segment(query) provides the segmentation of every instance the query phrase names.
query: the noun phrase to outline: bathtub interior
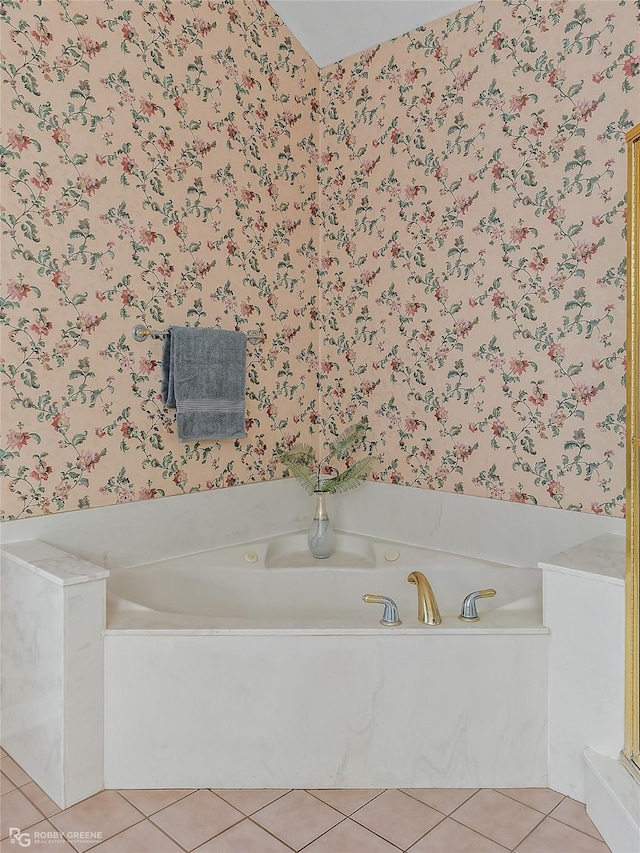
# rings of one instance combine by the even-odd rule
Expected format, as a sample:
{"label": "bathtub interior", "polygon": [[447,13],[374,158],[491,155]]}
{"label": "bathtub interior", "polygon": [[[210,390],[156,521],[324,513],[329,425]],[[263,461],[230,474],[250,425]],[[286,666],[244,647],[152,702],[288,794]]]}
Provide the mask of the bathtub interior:
{"label": "bathtub interior", "polygon": [[[316,560],[307,552],[305,532],[292,533],[111,571],[107,584],[108,596],[107,629],[192,627],[216,629],[271,628],[377,628],[382,611],[380,606],[363,603],[362,596],[368,592],[392,597],[398,606],[404,629],[425,629],[417,618],[417,590],[407,582],[408,572],[421,570],[429,579],[437,597],[445,628],[485,628],[492,624],[512,627],[527,614],[527,624],[541,624],[541,575],[538,569],[515,567],[406,544],[338,531],[336,552],[326,560]],[[463,598],[472,591],[489,587],[496,589],[496,597],[483,599],[478,608],[481,618],[479,623],[462,623],[457,619]]]}

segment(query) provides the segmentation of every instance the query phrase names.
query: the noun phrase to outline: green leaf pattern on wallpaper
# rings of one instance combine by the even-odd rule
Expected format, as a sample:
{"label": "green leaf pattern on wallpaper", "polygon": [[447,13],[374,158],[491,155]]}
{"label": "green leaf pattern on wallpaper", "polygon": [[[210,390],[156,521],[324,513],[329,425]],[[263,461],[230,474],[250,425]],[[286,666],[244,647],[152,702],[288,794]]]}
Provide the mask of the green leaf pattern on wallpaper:
{"label": "green leaf pattern on wallpaper", "polygon": [[[274,448],[309,439],[316,418],[316,359],[312,328],[317,279],[317,179],[315,164],[318,71],[265,2],[64,2],[3,3],[3,283],[3,363],[2,508],[6,518],[175,494],[283,476]],[[173,416],[160,401],[161,341],[134,342],[130,331],[140,321],[153,328],[186,324],[263,331],[264,343],[247,351],[247,440],[178,444]]]}
{"label": "green leaf pattern on wallpaper", "polygon": [[[2,8],[2,354],[2,513],[9,518],[208,489],[284,476],[279,454],[299,442],[321,447],[366,415],[374,478],[389,482],[618,515],[624,511],[625,131],[638,121],[638,3],[620,0],[505,0],[483,3],[319,71],[264,0],[6,1]],[[129,333],[140,321],[154,328],[177,324],[263,330],[263,343],[248,350],[246,440],[178,444],[173,415],[160,404],[160,341],[136,343]]]}
{"label": "green leaf pattern on wallpaper", "polygon": [[618,516],[624,512],[625,132],[639,120],[639,47],[629,35],[639,30],[638,3],[503,0],[470,6],[432,28],[426,26],[322,71],[325,111],[320,155],[324,239],[319,282],[328,317],[324,325],[320,382],[327,414],[367,409],[382,460],[374,476],[384,481]]}

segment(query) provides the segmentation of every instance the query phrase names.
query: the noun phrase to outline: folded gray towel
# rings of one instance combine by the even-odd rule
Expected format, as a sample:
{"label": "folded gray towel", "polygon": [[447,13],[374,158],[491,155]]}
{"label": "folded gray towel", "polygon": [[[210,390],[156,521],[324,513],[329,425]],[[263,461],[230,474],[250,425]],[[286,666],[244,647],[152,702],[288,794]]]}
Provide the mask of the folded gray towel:
{"label": "folded gray towel", "polygon": [[241,332],[210,328],[188,328],[172,326],[165,338],[162,362],[162,400],[167,406],[176,408],[179,441],[190,441],[202,439],[230,439],[246,437],[245,422],[246,336]]}

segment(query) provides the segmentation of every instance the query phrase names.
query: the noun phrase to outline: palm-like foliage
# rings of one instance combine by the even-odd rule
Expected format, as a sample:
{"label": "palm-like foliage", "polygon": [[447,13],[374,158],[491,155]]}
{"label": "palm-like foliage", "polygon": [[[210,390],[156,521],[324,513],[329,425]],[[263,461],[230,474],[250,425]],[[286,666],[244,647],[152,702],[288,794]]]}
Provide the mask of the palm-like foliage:
{"label": "palm-like foliage", "polygon": [[279,457],[309,494],[316,492],[338,493],[345,492],[357,486],[365,480],[371,468],[371,459],[364,457],[355,461],[343,471],[330,477],[320,477],[323,466],[331,459],[344,459],[357,444],[362,441],[368,427],[368,420],[365,416],[357,423],[349,427],[336,438],[329,446],[329,453],[318,463],[314,449],[310,445],[302,443],[294,444],[289,451],[280,451]]}

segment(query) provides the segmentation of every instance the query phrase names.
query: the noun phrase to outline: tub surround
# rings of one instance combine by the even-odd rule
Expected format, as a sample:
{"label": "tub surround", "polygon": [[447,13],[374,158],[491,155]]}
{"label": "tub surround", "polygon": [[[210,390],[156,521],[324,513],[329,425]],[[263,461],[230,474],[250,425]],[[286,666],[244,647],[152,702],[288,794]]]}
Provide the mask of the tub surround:
{"label": "tub surround", "polygon": [[116,631],[105,636],[105,787],[181,787],[381,787],[385,778],[400,787],[478,787],[491,780],[501,787],[546,786],[546,727],[547,635],[535,634],[524,637],[498,634],[480,636],[434,635],[425,627],[421,636],[391,635],[395,629],[378,629],[375,635],[341,636],[196,636],[126,636]]}
{"label": "tub surround", "polygon": [[[599,578],[592,554],[602,552],[611,576],[623,521],[496,501],[367,483],[353,495],[337,496],[331,507],[337,526],[376,537],[532,568],[551,542],[569,553],[544,562],[553,652],[549,669],[549,636],[538,621],[519,634],[488,622],[412,630],[413,610],[401,628],[314,635],[300,630],[295,638],[262,629],[258,645],[249,631],[170,630],[108,628],[103,637],[105,569],[120,569],[245,542],[253,536],[306,530],[313,511],[313,496],[303,496],[296,481],[284,480],[180,497],[6,523],[3,562],[3,731],[8,749],[55,801],[67,806],[101,787],[223,786],[531,786],[546,785],[548,764],[559,788],[584,796],[582,750],[589,746],[614,756],[618,741],[600,736],[617,709],[616,641],[616,618],[601,620],[597,630],[614,632],[596,641],[590,606],[623,592],[618,577]],[[567,727],[562,684],[583,685],[613,700],[576,732]],[[609,643],[604,665],[563,633],[562,622],[583,615],[584,642]],[[25,696],[20,666],[30,664],[31,649],[43,647],[34,667],[45,689]],[[102,721],[104,683],[105,776],[96,757],[88,768],[74,763],[95,751]],[[42,714],[39,698],[46,693],[55,712],[35,738],[31,718]],[[584,713],[585,696],[579,692],[566,698]],[[65,655],[62,630],[64,606],[70,618]],[[584,602],[562,587],[563,583],[579,584]],[[295,710],[300,694],[309,700],[304,715]],[[579,545],[595,533],[602,534],[588,550]],[[203,779],[202,764],[221,775]],[[48,609],[46,618],[36,619],[39,603]],[[547,710],[547,677],[554,686]],[[259,744],[279,744],[261,755]],[[61,775],[61,767],[78,777],[73,781]],[[33,710],[25,718],[19,709],[26,703]],[[64,696],[63,684],[77,686]]]}
{"label": "tub surround", "polygon": [[43,542],[35,540],[29,540],[12,544],[3,544],[2,552],[15,563],[38,575],[49,582],[62,586],[67,586],[92,580],[97,580],[108,577],[109,572],[105,569],[95,565],[82,558],[61,550]]}
{"label": "tub surround", "polygon": [[[37,538],[109,569],[140,564],[308,528],[313,516],[314,497],[305,494],[291,477],[283,480],[249,484],[191,494],[4,522],[1,527],[4,544]],[[419,489],[367,481],[353,493],[331,496],[328,513],[337,529],[518,566],[535,566],[539,560],[603,533],[624,534],[624,520],[498,500]]]}
{"label": "tub surround", "polygon": [[586,772],[586,798],[587,812],[607,843],[612,853],[636,853],[640,848],[640,782],[620,761],[587,748],[585,752]]}
{"label": "tub surround", "polygon": [[550,629],[549,662],[549,786],[583,802],[587,799],[584,754],[585,747],[615,759],[624,745],[624,594],[625,536],[606,534],[552,556],[539,564],[543,572],[544,622]]}
{"label": "tub surround", "polygon": [[336,495],[329,508],[332,521],[341,529],[418,545],[426,545],[439,550],[516,566],[535,566],[551,554],[561,551],[605,533],[624,535],[625,529],[624,520],[607,516],[565,511],[554,508],[474,496],[407,487],[377,482],[365,482],[355,495]]}
{"label": "tub surround", "polygon": [[84,560],[41,542],[28,541],[2,547],[2,554],[1,653],[2,731],[3,745],[12,756],[54,801],[64,809],[103,788],[103,731],[104,697],[103,636],[105,621],[105,579],[109,572]]}
{"label": "tub surround", "polygon": [[304,501],[299,485],[287,479],[184,495],[5,522],[1,526],[3,544],[29,539],[38,539],[61,548],[66,548],[91,562],[109,569],[146,563],[169,557],[189,554],[303,528],[309,523],[312,501]]}

